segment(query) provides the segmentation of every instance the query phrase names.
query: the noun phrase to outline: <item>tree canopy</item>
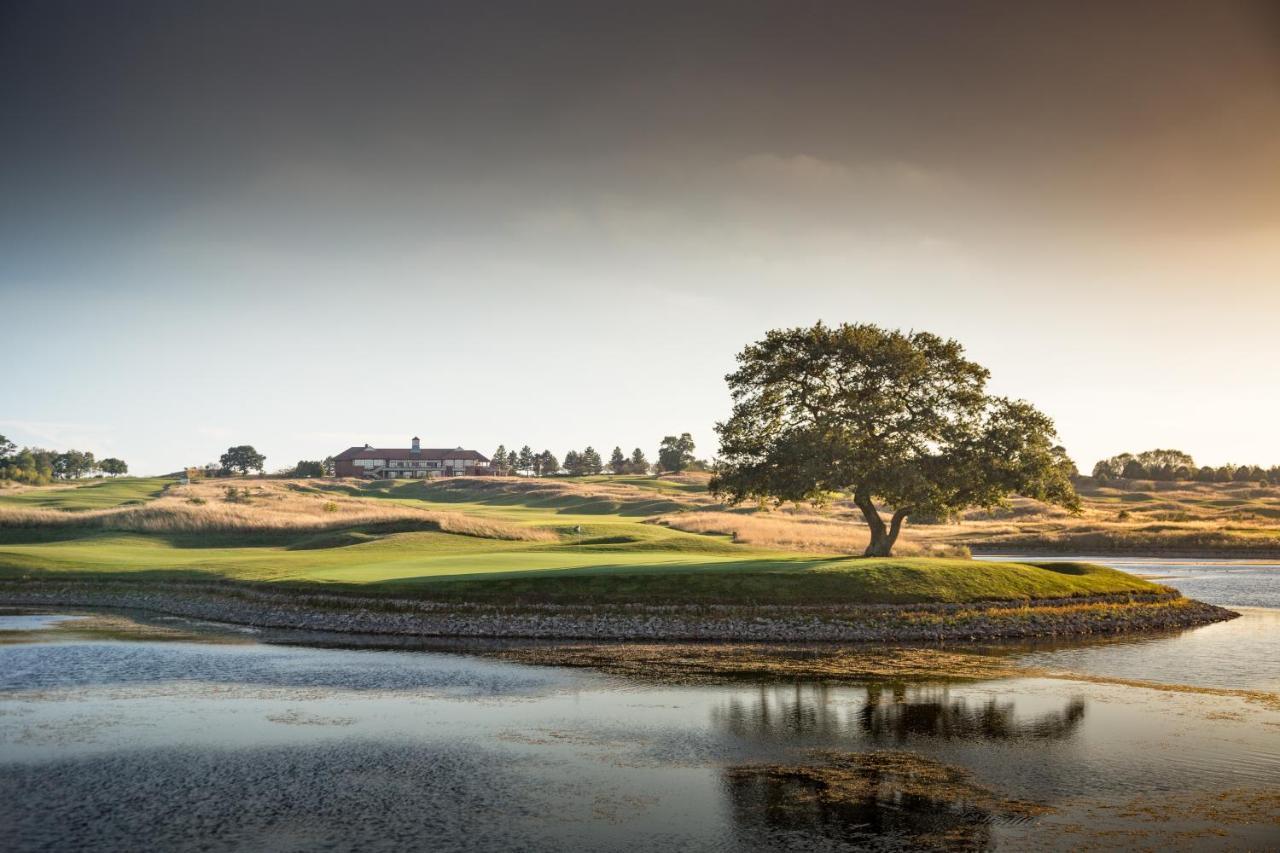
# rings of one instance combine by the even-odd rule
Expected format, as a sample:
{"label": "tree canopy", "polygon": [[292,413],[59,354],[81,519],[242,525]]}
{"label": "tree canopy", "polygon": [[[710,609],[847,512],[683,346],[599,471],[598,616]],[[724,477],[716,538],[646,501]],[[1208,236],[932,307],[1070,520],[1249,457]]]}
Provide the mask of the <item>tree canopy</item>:
{"label": "tree canopy", "polygon": [[1155,449],[1136,454],[1124,453],[1099,461],[1092,470],[1092,476],[1099,480],[1127,479],[1174,480],[1189,480],[1194,478],[1197,471],[1195,462],[1191,455],[1175,449]]}
{"label": "tree canopy", "polygon": [[539,476],[547,476],[556,474],[560,468],[560,464],[556,456],[550,450],[545,449],[535,457],[535,473]]}
{"label": "tree canopy", "polygon": [[97,463],[92,452],[71,449],[57,455],[53,460],[53,472],[55,477],[66,479],[77,479],[97,469]]}
{"label": "tree canopy", "polygon": [[[812,327],[775,330],[737,355],[738,369],[726,377],[734,403],[730,419],[715,426],[721,441],[721,463],[711,489],[730,500],[819,501],[834,493],[849,493],[871,530],[867,556],[889,556],[906,519],[915,512],[943,515],[971,507],[995,507],[1017,493],[1077,509],[1080,502],[1069,479],[1073,466],[1056,440],[1053,422],[1028,403],[986,394],[987,369],[965,358],[961,344],[924,332],[899,332],[864,324],[829,327],[821,323]],[[877,499],[894,508],[888,526],[878,511]]]}
{"label": "tree canopy", "polygon": [[519,451],[517,459],[517,466],[518,470],[528,473],[532,473],[535,465],[535,455],[532,449],[529,445],[524,445]]}
{"label": "tree canopy", "polygon": [[664,471],[677,473],[683,471],[695,461],[694,453],[695,445],[690,433],[685,432],[678,437],[674,435],[669,435],[663,438],[658,451],[658,463]]}
{"label": "tree canopy", "polygon": [[604,467],[602,459],[600,455],[592,446],[588,446],[582,452],[579,457],[582,469],[582,473],[588,475],[597,475],[602,473]]}
{"label": "tree canopy", "polygon": [[220,458],[220,464],[224,470],[246,474],[252,470],[262,472],[265,467],[266,457],[256,451],[254,447],[249,445],[242,445],[229,448]]}

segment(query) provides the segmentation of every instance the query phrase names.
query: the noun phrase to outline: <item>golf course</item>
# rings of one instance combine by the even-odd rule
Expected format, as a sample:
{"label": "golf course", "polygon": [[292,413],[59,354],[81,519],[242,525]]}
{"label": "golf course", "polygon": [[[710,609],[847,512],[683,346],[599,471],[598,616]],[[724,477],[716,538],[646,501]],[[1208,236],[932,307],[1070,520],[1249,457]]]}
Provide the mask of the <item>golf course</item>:
{"label": "golf course", "polygon": [[[18,490],[0,497],[0,601],[140,608],[250,624],[444,636],[511,636],[673,639],[932,639],[1104,633],[1172,627],[1230,618],[1227,612],[1191,601],[1151,581],[1103,566],[1077,562],[993,562],[970,559],[962,550],[904,544],[905,556],[855,557],[856,526],[833,518],[733,511],[707,492],[705,476],[541,479],[510,477],[398,480],[231,478],[183,483],[177,479],[126,479]],[[733,533],[716,532],[724,515],[742,519]]]}
{"label": "golf course", "polygon": [[677,515],[696,515],[710,500],[704,490],[685,482],[652,478],[546,483],[510,478],[439,481],[215,481],[187,485],[151,478],[24,491],[0,500],[0,577],[56,576],[95,579],[205,579],[360,587],[378,591],[476,599],[627,601],[683,603],[951,603],[1157,592],[1158,586],[1114,570],[1082,564],[989,563],[961,558],[864,558],[740,544],[728,535],[685,532],[658,521]]}

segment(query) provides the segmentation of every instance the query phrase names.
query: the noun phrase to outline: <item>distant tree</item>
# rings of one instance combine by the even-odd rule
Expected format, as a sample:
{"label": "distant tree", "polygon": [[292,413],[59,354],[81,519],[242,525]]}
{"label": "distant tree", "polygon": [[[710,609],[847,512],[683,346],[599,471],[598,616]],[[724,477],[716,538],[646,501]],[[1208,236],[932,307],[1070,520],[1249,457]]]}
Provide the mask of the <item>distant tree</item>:
{"label": "distant tree", "polygon": [[1146,468],[1135,458],[1127,461],[1120,476],[1125,479],[1146,479],[1148,475]]}
{"label": "distant tree", "polygon": [[0,435],[0,464],[6,463],[12,459],[17,449],[16,444],[3,435]]}
{"label": "distant tree", "polygon": [[1244,465],[1236,469],[1232,477],[1233,481],[1238,482],[1248,482],[1258,479],[1252,466]]}
{"label": "distant tree", "polygon": [[[721,438],[719,469],[711,482],[712,490],[734,502],[750,499],[784,501],[819,500],[835,491],[850,494],[871,531],[866,556],[889,556],[906,519],[914,513],[940,515],[970,507],[996,507],[1016,493],[1079,510],[1079,500],[1067,475],[1070,463],[1055,442],[1053,422],[1029,404],[986,394],[987,369],[965,358],[961,344],[923,332],[899,332],[868,325],[817,326],[773,331],[738,354],[738,370],[726,377],[734,403],[731,418],[715,427]],[[880,516],[877,499],[894,508],[889,524]]]}
{"label": "distant tree", "polygon": [[644,453],[641,448],[637,447],[633,451],[627,465],[627,469],[628,473],[641,475],[649,473],[650,465]]}
{"label": "distant tree", "polygon": [[1167,481],[1193,479],[1197,470],[1192,456],[1176,449],[1155,449],[1136,454],[1123,453],[1097,463],[1092,472],[1093,478],[1104,481],[1122,478],[1131,479],[1143,479]]}
{"label": "distant tree", "polygon": [[55,455],[53,459],[53,474],[60,479],[79,479],[94,470],[96,465],[93,453],[80,451],[72,449]]}
{"label": "distant tree", "polygon": [[1195,464],[1192,456],[1182,451],[1173,449],[1157,449],[1142,452],[1136,457],[1146,471],[1149,478],[1159,480],[1171,480],[1176,478],[1176,473],[1179,467],[1193,468]]}
{"label": "distant tree", "polygon": [[507,473],[506,468],[507,451],[504,444],[500,444],[494,452],[491,458],[491,467],[495,468],[495,473],[501,475]]}
{"label": "distant tree", "polygon": [[1234,465],[1229,463],[1216,469],[1215,474],[1214,481],[1220,483],[1232,482],[1236,469]]}
{"label": "distant tree", "polygon": [[576,450],[570,450],[565,454],[563,466],[565,471],[571,476],[581,476],[584,470],[581,456]]}
{"label": "distant tree", "polygon": [[23,447],[15,453],[11,452],[9,456],[0,463],[0,478],[34,485],[48,484],[55,476],[53,464],[58,454],[53,451],[44,450],[40,448]]}
{"label": "distant tree", "polygon": [[611,454],[609,464],[609,468],[613,474],[619,475],[627,472],[627,458],[623,453],[620,446],[615,446]]}
{"label": "distant tree", "polygon": [[557,474],[560,469],[560,464],[557,458],[548,450],[544,450],[538,456],[538,472],[539,476],[551,476]]}
{"label": "distant tree", "polygon": [[327,456],[322,461],[322,466],[323,476],[332,477],[335,475],[336,465],[336,459],[332,456]]}
{"label": "distant tree", "polygon": [[1129,453],[1123,453],[1097,463],[1093,469],[1092,476],[1102,481],[1118,479],[1122,477],[1125,466],[1135,457]]}
{"label": "distant tree", "polygon": [[1273,485],[1280,485],[1280,465],[1270,467],[1267,473],[1269,482]]}
{"label": "distant tree", "polygon": [[265,470],[266,457],[256,451],[252,445],[231,446],[220,458],[220,464],[223,469],[230,472],[246,475],[253,469],[260,473]]}
{"label": "distant tree", "polygon": [[511,473],[517,470],[519,466],[519,458],[518,453],[514,450],[512,450],[507,453],[504,463],[508,473]]}
{"label": "distant tree", "polygon": [[304,478],[321,477],[325,476],[324,463],[319,460],[300,460],[291,473],[293,477]]}
{"label": "distant tree", "polygon": [[663,438],[658,451],[658,463],[664,471],[677,473],[686,469],[695,459],[693,453],[695,446],[690,433],[685,432],[678,437],[670,435]]}
{"label": "distant tree", "polygon": [[580,457],[581,464],[584,474],[591,475],[597,475],[603,472],[604,467],[602,459],[600,455],[592,446],[588,446],[582,453]]}
{"label": "distant tree", "polygon": [[530,446],[524,445],[519,452],[517,465],[518,469],[528,474],[533,473],[535,459],[535,455]]}
{"label": "distant tree", "polygon": [[1211,483],[1215,481],[1215,470],[1210,466],[1204,466],[1195,471],[1195,480],[1204,483]]}
{"label": "distant tree", "polygon": [[102,460],[98,463],[101,471],[113,477],[128,473],[128,466],[123,460],[113,457],[109,457]]}

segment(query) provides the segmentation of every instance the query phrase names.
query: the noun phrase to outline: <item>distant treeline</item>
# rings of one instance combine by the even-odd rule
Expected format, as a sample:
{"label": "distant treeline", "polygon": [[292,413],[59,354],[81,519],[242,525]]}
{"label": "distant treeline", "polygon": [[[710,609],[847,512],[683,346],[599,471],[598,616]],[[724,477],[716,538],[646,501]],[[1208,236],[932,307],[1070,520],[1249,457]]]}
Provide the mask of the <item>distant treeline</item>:
{"label": "distant treeline", "polygon": [[638,447],[626,455],[620,446],[615,446],[607,463],[592,445],[580,450],[568,450],[562,462],[550,450],[535,452],[528,444],[517,450],[508,450],[505,444],[498,446],[491,458],[491,465],[501,474],[521,474],[527,476],[553,476],[564,474],[571,476],[595,475],[605,473],[635,475],[693,470],[707,470],[710,466],[694,456],[695,445],[689,433],[664,437],[658,448],[658,462],[651,465],[642,449]]}
{"label": "distant treeline", "polygon": [[46,484],[58,479],[74,479],[101,474],[115,476],[128,473],[128,466],[124,461],[114,457],[97,460],[92,452],[75,450],[58,451],[34,447],[18,447],[5,436],[0,435],[0,480],[7,480],[34,485]]}
{"label": "distant treeline", "polygon": [[1169,449],[1157,449],[1136,454],[1124,453],[1099,461],[1093,468],[1092,477],[1101,481],[1116,480],[1191,481],[1208,483],[1251,482],[1280,485],[1280,466],[1265,468],[1255,465],[1197,466],[1191,455],[1181,451]]}

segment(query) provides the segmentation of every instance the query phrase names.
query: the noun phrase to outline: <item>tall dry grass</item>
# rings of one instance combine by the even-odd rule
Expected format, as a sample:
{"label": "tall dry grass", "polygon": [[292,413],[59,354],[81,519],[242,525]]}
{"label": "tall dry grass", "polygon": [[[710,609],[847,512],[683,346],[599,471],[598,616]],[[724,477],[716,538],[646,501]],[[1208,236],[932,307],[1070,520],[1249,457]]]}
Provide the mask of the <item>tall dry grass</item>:
{"label": "tall dry grass", "polygon": [[393,524],[419,525],[451,533],[486,538],[521,541],[551,541],[556,538],[553,532],[455,512],[432,511],[375,499],[350,498],[295,490],[287,483],[276,481],[231,484],[237,493],[235,501],[227,500],[227,482],[199,483],[169,488],[164,495],[143,505],[77,512],[0,506],[0,527],[85,527],[132,532],[163,533],[208,533],[319,532],[354,527]]}
{"label": "tall dry grass", "polygon": [[[657,522],[685,532],[731,535],[735,542],[756,547],[817,553],[862,554],[869,542],[869,530],[860,523],[842,521],[823,516],[786,513],[740,513],[704,511],[672,514],[659,518]],[[947,543],[919,543],[901,537],[895,547],[895,553],[904,556],[952,556],[964,553],[964,549]]]}
{"label": "tall dry grass", "polygon": [[685,532],[730,535],[735,542],[757,546],[812,551],[829,551],[839,553],[859,553],[868,545],[869,536],[865,529],[860,530],[851,524],[768,514],[753,514],[706,511],[673,514],[661,517],[657,522]]}

